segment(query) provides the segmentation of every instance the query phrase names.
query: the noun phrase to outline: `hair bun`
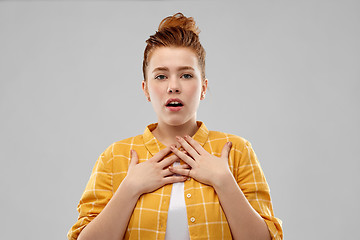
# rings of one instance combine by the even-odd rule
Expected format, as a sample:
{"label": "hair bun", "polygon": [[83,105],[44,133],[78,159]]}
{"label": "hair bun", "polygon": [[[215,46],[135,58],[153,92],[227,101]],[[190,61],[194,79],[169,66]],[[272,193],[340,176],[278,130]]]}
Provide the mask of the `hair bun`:
{"label": "hair bun", "polygon": [[172,16],[167,17],[163,19],[159,25],[158,30],[159,32],[167,28],[175,27],[179,27],[185,30],[193,31],[196,35],[199,35],[200,31],[192,17],[185,17],[182,13],[178,12]]}

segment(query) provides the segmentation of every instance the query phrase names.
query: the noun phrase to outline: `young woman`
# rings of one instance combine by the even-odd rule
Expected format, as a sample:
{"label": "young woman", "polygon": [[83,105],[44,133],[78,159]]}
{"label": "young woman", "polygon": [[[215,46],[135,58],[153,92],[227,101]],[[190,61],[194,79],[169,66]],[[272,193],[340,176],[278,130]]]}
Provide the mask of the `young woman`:
{"label": "young woman", "polygon": [[250,143],[244,139],[234,135],[208,130],[203,122],[196,121],[196,115],[200,100],[205,98],[208,82],[205,76],[205,51],[199,41],[198,30],[193,19],[178,13],[164,19],[160,24],[157,32],[148,39],[144,54],[143,69],[144,79],[142,86],[145,95],[152,104],[158,118],[158,122],[147,126],[143,134],[114,143],[101,154],[96,163],[88,183],[78,206],[79,218],[68,234],[69,239],[183,239],[282,239],[281,220],[274,218],[268,185]]}

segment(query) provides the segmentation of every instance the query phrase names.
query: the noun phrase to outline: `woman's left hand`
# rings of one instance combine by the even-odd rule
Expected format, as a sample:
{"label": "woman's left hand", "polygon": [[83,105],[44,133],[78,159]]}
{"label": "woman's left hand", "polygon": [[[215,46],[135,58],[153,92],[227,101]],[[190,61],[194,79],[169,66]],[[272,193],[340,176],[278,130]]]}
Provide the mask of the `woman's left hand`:
{"label": "woman's left hand", "polygon": [[171,151],[181,159],[188,165],[190,166],[190,169],[185,169],[181,166],[175,167],[171,166],[169,168],[171,172],[181,175],[191,177],[200,182],[215,187],[221,185],[225,179],[232,175],[229,168],[228,163],[229,152],[230,152],[232,146],[232,142],[227,142],[224,146],[220,157],[212,155],[205,150],[199,143],[189,136],[183,137],[185,138],[177,137],[178,142],[180,143],[182,147],[187,153],[187,154],[179,150],[173,146],[171,147]]}

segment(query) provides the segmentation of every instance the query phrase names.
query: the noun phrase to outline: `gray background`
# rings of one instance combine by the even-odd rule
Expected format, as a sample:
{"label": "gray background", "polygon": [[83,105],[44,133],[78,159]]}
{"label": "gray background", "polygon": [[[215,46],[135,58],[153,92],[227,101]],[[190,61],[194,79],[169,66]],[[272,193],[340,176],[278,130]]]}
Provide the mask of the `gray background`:
{"label": "gray background", "polygon": [[113,142],[142,133],[146,125],[157,120],[141,89],[142,73],[141,68],[145,40],[154,33],[161,19],[178,11],[194,17],[202,31],[200,37],[207,52],[207,73],[210,89],[205,100],[200,104],[198,119],[204,121],[209,129],[237,134],[251,141],[261,163],[271,189],[275,214],[284,221],[285,239],[358,239],[360,183],[358,154],[360,129],[359,99],[360,73],[360,1],[268,1],[230,1],[139,2],[64,1],[0,2],[0,148],[1,154],[0,185],[1,239],[64,239],[68,230],[77,218],[76,207],[97,157]]}

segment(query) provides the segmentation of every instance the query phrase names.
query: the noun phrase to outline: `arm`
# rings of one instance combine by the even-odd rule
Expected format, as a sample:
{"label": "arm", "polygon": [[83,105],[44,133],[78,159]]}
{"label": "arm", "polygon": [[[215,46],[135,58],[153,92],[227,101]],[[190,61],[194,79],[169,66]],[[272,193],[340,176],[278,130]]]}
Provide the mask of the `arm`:
{"label": "arm", "polygon": [[244,193],[243,193],[228,166],[228,157],[231,147],[231,143],[226,144],[224,147],[220,158],[214,156],[209,153],[199,144],[190,137],[178,138],[178,140],[188,154],[185,154],[179,151],[175,147],[171,150],[191,167],[191,170],[172,168],[169,169],[177,174],[188,175],[205,184],[213,186],[219,198],[220,203],[223,209],[227,219],[234,239],[271,239],[268,228],[264,220],[254,208],[250,204]]}
{"label": "arm", "polygon": [[97,217],[86,226],[80,234],[78,240],[105,239],[122,239],[125,233],[127,225],[133,210],[135,206],[140,195],[135,189],[131,188],[129,184],[125,178],[110,201],[100,213]]}
{"label": "arm", "polygon": [[[123,238],[130,218],[137,201],[141,194],[153,191],[167,184],[175,182],[183,181],[187,178],[180,176],[175,176],[166,168],[178,159],[175,155],[165,158],[166,155],[170,152],[169,148],[165,148],[157,153],[154,157],[142,163],[138,164],[138,157],[135,151],[132,150],[132,156],[127,174],[126,176],[116,191],[114,195],[100,212],[81,232],[78,238],[79,240],[108,239],[114,239],[118,240]],[[99,199],[97,198],[92,204],[96,206]]]}
{"label": "arm", "polygon": [[213,186],[219,198],[222,207],[227,219],[234,239],[271,239],[268,228],[265,222],[259,214],[253,208],[238,185],[234,177],[231,173],[227,173],[222,176],[216,182]]}

